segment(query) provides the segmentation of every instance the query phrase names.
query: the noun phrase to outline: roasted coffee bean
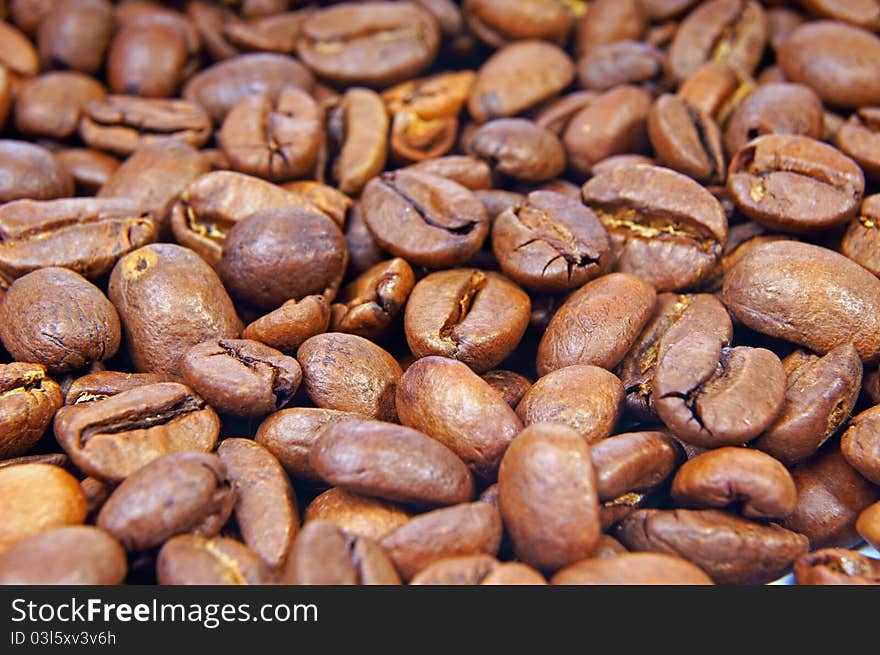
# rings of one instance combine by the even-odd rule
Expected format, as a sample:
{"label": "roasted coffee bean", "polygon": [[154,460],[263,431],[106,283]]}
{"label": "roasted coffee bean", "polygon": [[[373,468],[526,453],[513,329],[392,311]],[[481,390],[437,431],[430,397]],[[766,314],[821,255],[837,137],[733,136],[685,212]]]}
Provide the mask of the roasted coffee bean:
{"label": "roasted coffee bean", "polygon": [[113,306],[100,290],[75,272],[61,268],[49,267],[36,270],[17,279],[9,288],[0,307],[0,339],[5,347],[16,360],[41,364],[56,372],[71,371],[114,356],[119,348],[121,329],[118,314]]}
{"label": "roasted coffee bean", "polygon": [[575,67],[568,55],[560,48],[552,44],[535,40],[526,40],[510,44],[498,50],[480,67],[468,101],[468,110],[473,119],[480,123],[494,119],[514,116],[556,95],[571,83],[575,76]]}
{"label": "roasted coffee bean", "polygon": [[523,2],[512,3],[495,0],[466,0],[463,8],[465,21],[474,33],[492,47],[498,47],[513,40],[532,38],[564,43],[577,14],[582,12],[576,3],[567,4],[548,0],[527,0]]}
{"label": "roasted coffee bean", "polygon": [[366,3],[345,3],[313,12],[302,24],[300,37],[297,43],[297,53],[304,63],[320,77],[337,84],[383,87],[415,76],[432,63],[439,47],[439,29],[431,14],[413,4],[396,4],[388,2],[370,2]]}
{"label": "roasted coffee bean", "polygon": [[40,21],[37,36],[40,58],[45,68],[69,68],[85,73],[97,73],[102,67],[105,55],[115,29],[114,6],[106,0],[63,0],[54,5]]}
{"label": "roasted coffee bean", "polygon": [[689,106],[686,101],[672,94],[666,94],[657,99],[648,115],[648,133],[654,150],[660,163],[689,176],[700,182],[708,184],[723,183],[726,174],[721,142],[721,132],[712,117]]}
{"label": "roasted coffee bean", "polygon": [[709,61],[683,80],[678,90],[678,95],[696,109],[704,112],[714,118],[719,126],[724,126],[732,114],[743,101],[755,88],[755,82],[742,69],[723,61]]}
{"label": "roasted coffee bean", "polygon": [[94,196],[120,165],[119,160],[111,155],[96,150],[85,148],[66,148],[53,154],[55,158],[70,174],[74,182],[77,196]]}
{"label": "roasted coffee bean", "polygon": [[770,350],[741,346],[730,348],[715,334],[696,332],[669,346],[657,364],[653,384],[654,406],[659,416],[675,436],[688,443],[703,447],[716,447],[726,445],[741,445],[751,440],[771,425],[783,407],[786,388],[786,374],[778,357]]}
{"label": "roasted coffee bean", "polygon": [[462,362],[430,355],[418,360],[407,369],[397,385],[396,407],[401,423],[422,432],[446,445],[462,459],[480,479],[494,480],[502,456],[511,441],[523,427],[520,420],[501,395]]}
{"label": "roasted coffee bean", "polygon": [[617,529],[616,535],[627,547],[634,550],[663,553],[683,558],[700,567],[718,584],[762,584],[777,578],[789,568],[795,560],[806,552],[809,545],[806,537],[773,524],[755,523],[718,510],[668,510],[642,509],[624,519]]}
{"label": "roasted coffee bean", "polygon": [[211,130],[210,118],[200,106],[184,100],[172,99],[142,98],[128,95],[109,95],[103,100],[93,100],[85,104],[79,127],[80,137],[91,147],[127,156],[140,147],[166,139],[176,140],[197,147],[204,145],[210,136]]}
{"label": "roasted coffee bean", "polygon": [[246,96],[258,94],[276,98],[285,87],[296,87],[310,92],[314,84],[314,78],[309,70],[294,58],[272,53],[254,53],[237,56],[204,69],[190,79],[183,88],[182,97],[203,107],[215,124],[219,125],[231,109]]}
{"label": "roasted coffee bean", "polygon": [[347,535],[331,522],[318,520],[307,523],[299,533],[290,552],[282,578],[283,583],[301,585],[400,585],[400,579],[390,559],[374,541],[365,537]]}
{"label": "roasted coffee bean", "polygon": [[[724,303],[738,321],[759,332],[804,346],[819,354],[825,354],[840,344],[852,341],[864,363],[875,363],[880,357],[880,326],[875,319],[880,308],[880,280],[844,256],[815,245],[790,241],[776,241],[753,248],[734,264],[725,277],[722,295]],[[774,289],[772,294],[765,293],[765,289]]]}
{"label": "roasted coffee bean", "polygon": [[711,585],[712,581],[701,569],[682,558],[662,553],[625,553],[612,558],[602,559],[588,559],[575,563],[556,574],[551,580],[551,584],[558,585]]}
{"label": "roasted coffee bean", "polygon": [[750,74],[754,71],[760,60],[768,38],[766,15],[760,4],[752,0],[711,0],[697,6],[682,22],[670,47],[669,54],[671,69],[679,80],[686,78],[698,69],[701,65],[710,60],[724,61]]}
{"label": "roasted coffee bean", "polygon": [[607,44],[628,40],[639,40],[645,31],[649,16],[646,10],[649,3],[645,0],[595,0],[589,4],[586,14],[578,19],[575,29],[575,51],[581,56],[595,48]]}
{"label": "roasted coffee bean", "polygon": [[326,298],[320,295],[309,295],[299,300],[289,300],[273,311],[259,318],[245,327],[241,337],[261,342],[286,354],[294,354],[301,344],[311,337],[327,331],[331,315],[331,308]]}
{"label": "roasted coffee bean", "polygon": [[798,585],[880,585],[880,560],[868,557],[860,553],[838,548],[828,548],[814,551],[803,556],[796,561],[794,567],[795,578]]}
{"label": "roasted coffee bean", "polygon": [[184,75],[190,54],[185,33],[174,24],[146,19],[127,20],[114,37],[107,54],[107,80],[112,93],[161,98],[174,96]]}
{"label": "roasted coffee bean", "polygon": [[215,339],[198,344],[189,349],[181,361],[183,379],[215,409],[222,413],[243,416],[265,415],[284,407],[299,387],[302,376],[301,368],[295,359],[261,343],[244,339]]}
{"label": "roasted coffee bean", "polygon": [[831,443],[814,457],[791,471],[798,493],[798,502],[794,512],[784,519],[783,525],[808,537],[812,549],[838,547],[847,549],[855,546],[862,540],[854,525],[860,513],[880,498],[880,489],[869,482],[847,462],[838,443]]}
{"label": "roasted coffee bean", "polygon": [[495,557],[485,554],[479,554],[445,558],[434,562],[423,569],[412,578],[410,585],[478,585],[494,571],[501,564]]}
{"label": "roasted coffee bean", "polygon": [[777,58],[788,80],[811,87],[828,105],[852,109],[880,104],[880,71],[870,63],[880,58],[880,38],[864,29],[843,23],[830,21],[816,21],[807,23],[794,30],[778,49]]}
{"label": "roasted coffee bean", "polygon": [[327,119],[327,127],[331,144],[337,152],[330,168],[330,175],[343,193],[353,195],[359,194],[367,182],[383,170],[387,156],[387,135],[389,127],[389,118],[382,98],[372,90],[361,88],[351,88],[329,108]]}
{"label": "roasted coffee bean", "polygon": [[486,162],[473,156],[461,155],[447,155],[423,160],[410,165],[405,169],[436,175],[450,179],[473,191],[483,190],[490,191],[493,185],[491,168]]}
{"label": "roasted coffee bean", "polygon": [[29,455],[0,460],[0,468],[32,463],[39,463],[53,465],[67,470],[70,466],[69,458],[64,453],[48,453],[46,454]]}
{"label": "roasted coffee bean", "polygon": [[537,355],[537,370],[541,376],[565,366],[589,364],[611,369],[620,362],[651,316],[656,302],[656,293],[651,285],[640,278],[626,273],[613,273],[589,282],[572,294],[553,316],[541,340]]}
{"label": "roasted coffee bean", "polygon": [[515,408],[533,383],[527,378],[515,372],[501,369],[486,371],[481,376],[492,388],[500,394],[511,407]]}
{"label": "roasted coffee bean", "polygon": [[279,411],[266,418],[256,431],[255,440],[273,454],[293,478],[313,482],[320,482],[322,478],[309,462],[309,451],[328,424],[370,418],[364,415],[352,412],[330,409],[298,407]]}
{"label": "roasted coffee bean", "polygon": [[201,536],[188,534],[173,537],[166,542],[159,552],[156,564],[157,581],[161,585],[264,585],[273,582],[272,574],[264,562],[251,550],[236,540],[224,537],[205,538]]}
{"label": "roasted coffee bean", "polygon": [[405,322],[406,338],[412,352],[417,357],[436,355],[456,359],[465,363],[477,372],[483,372],[496,366],[515,349],[526,330],[530,311],[530,302],[526,293],[504,277],[496,273],[474,269],[454,269],[430,274],[415,285],[406,307]]}
{"label": "roasted coffee bean", "polygon": [[403,308],[415,284],[415,276],[410,265],[403,258],[394,258],[371,267],[346,286],[330,309],[331,315],[330,327],[332,331],[350,333],[369,338],[381,337],[387,331]]}
{"label": "roasted coffee bean", "polygon": [[60,139],[68,138],[77,131],[83,106],[92,100],[101,100],[107,95],[103,85],[95,79],[79,72],[71,71],[50,72],[30,80],[23,84],[15,103],[15,123],[18,130],[25,134]]}
{"label": "roasted coffee bean", "polygon": [[880,484],[880,419],[880,410],[875,406],[855,416],[842,436],[840,445],[842,453],[847,462],[866,478],[876,484]]}
{"label": "roasted coffee bean", "polygon": [[[223,36],[229,41],[230,45],[247,51],[274,52],[274,53],[291,54],[295,51],[297,39],[301,30],[302,23],[307,18],[307,12],[292,12],[285,11],[273,15],[272,13],[243,20],[234,15],[223,24]],[[283,2],[284,8],[287,9],[287,3]]]}
{"label": "roasted coffee bean", "polygon": [[326,482],[353,492],[422,507],[462,503],[471,500],[474,490],[470,473],[462,461],[444,445],[415,430],[394,424],[375,421],[351,421],[327,426],[310,450],[310,463]]}
{"label": "roasted coffee bean", "polygon": [[186,386],[176,383],[156,383],[137,387],[102,400],[63,407],[56,412],[54,427],[56,437],[71,459],[84,472],[105,481],[115,482],[123,480],[145,465],[163,455],[186,450],[210,452],[216,443],[220,425],[217,414]]}
{"label": "roasted coffee bean", "polygon": [[647,153],[649,146],[647,131],[647,120],[652,101],[650,94],[642,89],[625,84],[605,92],[572,117],[561,137],[571,166],[585,174],[590,174],[594,164],[612,155],[628,153]]}
{"label": "roasted coffee bean", "polygon": [[412,263],[432,268],[444,268],[464,264],[479,250],[488,233],[489,224],[486,210],[470,190],[450,180],[429,174],[403,170],[374,177],[364,189],[362,209],[364,222],[380,247]]}
{"label": "roasted coffee bean", "polygon": [[190,347],[205,340],[219,338],[237,338],[242,327],[231,301],[214,271],[191,250],[173,244],[156,244],[141,248],[123,257],[114,268],[109,281],[109,296],[119,313],[132,360],[137,371],[163,373],[177,380],[181,377],[180,362]]}
{"label": "roasted coffee bean", "polygon": [[511,537],[517,557],[526,563],[539,569],[555,571],[590,556],[596,547],[600,531],[596,476],[590,457],[590,449],[579,433],[566,426],[538,423],[529,426],[512,441],[501,462],[498,479],[498,503],[505,525]]}
{"label": "roasted coffee bean", "polygon": [[266,449],[250,439],[228,438],[221,443],[217,452],[235,491],[235,519],[245,543],[271,567],[276,568],[282,565],[299,528],[299,520],[295,494],[288,478],[277,459]]}
{"label": "roasted coffee bean", "polygon": [[332,219],[341,229],[345,227],[347,220],[347,214],[354,201],[348,196],[332,186],[311,180],[300,180],[282,184],[282,188],[309,202],[321,213]]}
{"label": "roasted coffee bean", "polygon": [[276,99],[263,95],[249,95],[238,102],[225,117],[219,135],[219,144],[235,170],[275,181],[282,181],[304,176],[312,169],[316,162],[322,141],[322,125],[317,104],[307,92],[296,88],[288,88],[280,91]]}
{"label": "roasted coffee bean", "polygon": [[727,236],[727,221],[722,206],[707,190],[682,174],[661,167],[637,165],[618,168],[594,177],[582,187],[584,200],[594,210],[610,233],[617,271],[635,274],[647,281],[660,291],[687,289],[697,287],[711,276],[718,265]]}
{"label": "roasted coffee bean", "polygon": [[789,473],[779,461],[757,450],[733,447],[722,447],[693,457],[683,464],[676,474],[671,487],[672,500],[679,506],[697,508],[724,508],[732,505],[746,517],[760,519],[783,518],[794,510],[797,499],[795,485]]}
{"label": "roasted coffee bean", "polygon": [[[42,437],[51,422],[56,410],[63,404],[62,395],[58,384],[47,376],[45,366],[36,364],[14,362],[9,364],[0,364],[0,458],[4,459],[24,454]],[[0,305],[1,312],[6,303]]]}
{"label": "roasted coffee bean", "polygon": [[145,385],[169,381],[166,377],[159,374],[149,373],[128,373],[113,371],[101,371],[94,373],[87,374],[73,381],[70,385],[65,396],[65,405],[73,405],[97,401]]}
{"label": "roasted coffee bean", "polygon": [[40,67],[39,57],[33,43],[17,28],[5,20],[0,26],[0,35],[3,44],[0,48],[0,64],[11,73],[25,77],[31,77],[38,74]]}
{"label": "roasted coffee bean", "polygon": [[500,544],[502,533],[502,523],[498,510],[492,505],[482,502],[461,504],[421,514],[385,537],[379,542],[404,580],[409,580],[417,573],[436,561],[453,556],[481,554],[496,555]]}
{"label": "roasted coffee bean", "polygon": [[476,130],[466,150],[471,154],[493,163],[496,172],[520,180],[535,182],[545,181],[556,177],[562,173],[565,167],[565,152],[561,143],[555,134],[531,121],[520,118],[508,118],[490,121]]}
{"label": "roasted coffee bean", "polygon": [[769,83],[760,86],[745,98],[733,113],[727,124],[724,136],[724,143],[727,154],[732,157],[748,142],[757,137],[769,134],[803,135],[815,139],[821,139],[823,134],[823,107],[820,98],[807,86],[789,83]]}
{"label": "roasted coffee bean", "polygon": [[412,513],[395,504],[375,498],[360,495],[337,487],[333,487],[315,498],[305,510],[305,522],[320,520],[332,522],[348,534],[366,537],[375,540],[380,540],[385,536],[410,520]]}
{"label": "roasted coffee bean", "polygon": [[22,540],[0,556],[0,585],[116,585],[122,583],[126,575],[128,567],[124,550],[118,542],[104,531],[90,526],[70,526],[51,529]]}
{"label": "roasted coffee bean", "polygon": [[871,505],[860,514],[857,520],[856,527],[859,534],[870,544],[876,549],[880,546],[880,501]]}
{"label": "roasted coffee bean", "polygon": [[82,524],[86,518],[86,499],[76,479],[69,473],[57,466],[33,463],[0,468],[0,513],[5,517],[0,527],[0,553],[7,551],[18,542],[56,527]]}
{"label": "roasted coffee bean", "polygon": [[229,518],[236,500],[236,491],[226,477],[226,470],[219,458],[205,453],[179,452],[156,459],[126,478],[113,492],[103,506],[97,518],[97,525],[114,537],[129,551],[143,550],[160,545],[176,534],[190,533],[208,537],[216,536]]}
{"label": "roasted coffee bean", "polygon": [[546,292],[561,292],[576,288],[607,270],[611,264],[610,242],[603,226],[596,216],[578,200],[572,200],[560,194],[546,191],[537,191],[529,194],[527,202],[504,211],[493,220],[492,241],[493,251],[504,273],[513,280],[531,290]]}
{"label": "roasted coffee bean", "polygon": [[684,458],[684,453],[676,440],[664,432],[649,431],[643,432],[624,433],[593,443],[590,449],[590,454],[597,478],[597,493],[600,501],[612,501],[628,493],[647,490],[659,485],[672,474]]}
{"label": "roasted coffee bean", "polygon": [[536,111],[534,118],[535,123],[561,137],[571,119],[600,95],[597,91],[583,90],[569,93],[554,100],[549,101]]}
{"label": "roasted coffee bean", "polygon": [[480,582],[481,585],[546,585],[547,581],[539,572],[528,566],[519,562],[504,562],[499,564],[487,575]]}
{"label": "roasted coffee bean", "polygon": [[525,425],[548,422],[564,424],[574,429],[588,444],[608,437],[613,431],[619,417],[623,396],[623,389],[619,379],[610,372],[593,365],[573,365],[557,369],[538,379],[525,394],[517,407],[516,412]]}
{"label": "roasted coffee bean", "polygon": [[[74,187],[71,175],[60,163],[56,161],[48,150],[37,145],[20,141],[0,140],[0,204],[19,199],[46,200],[72,196]],[[2,234],[4,243],[8,238],[4,228]]]}
{"label": "roasted coffee bean", "polygon": [[651,44],[626,40],[592,48],[587,55],[578,61],[578,77],[582,87],[589,90],[605,91],[617,86],[628,84],[641,87],[650,93],[655,94],[671,89],[673,81],[668,69],[667,58],[663,52]]}
{"label": "roasted coffee bean", "polygon": [[731,161],[727,187],[739,210],[752,219],[772,229],[795,233],[812,232],[843,224],[858,211],[864,191],[864,175],[857,164],[834,148],[806,136],[766,135],[749,142],[738,151]]}
{"label": "roasted coffee bean", "polygon": [[768,453],[789,466],[799,463],[811,455],[846,423],[856,403],[861,386],[862,368],[858,353],[852,344],[846,343],[833,349],[823,357],[809,354],[801,350],[796,351],[782,361],[788,377],[788,386],[782,411],[772,426],[754,442],[753,446]]}
{"label": "roasted coffee bean", "polygon": [[838,148],[857,162],[867,176],[876,182],[880,178],[880,156],[877,152],[880,141],[880,107],[865,107],[852,115],[847,122],[842,125],[836,135],[834,141]]}

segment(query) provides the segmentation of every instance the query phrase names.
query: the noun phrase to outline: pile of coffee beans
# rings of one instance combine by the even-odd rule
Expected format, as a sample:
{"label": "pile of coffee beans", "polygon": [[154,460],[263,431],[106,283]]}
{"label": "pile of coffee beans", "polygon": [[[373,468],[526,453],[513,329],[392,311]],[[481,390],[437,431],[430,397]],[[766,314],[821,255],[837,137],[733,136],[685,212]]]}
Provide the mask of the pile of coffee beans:
{"label": "pile of coffee beans", "polygon": [[0,3],[0,570],[0,583],[173,584],[763,584],[790,573],[801,584],[879,584],[880,525],[880,16],[875,0],[439,0],[316,2],[293,0],[6,0]]}

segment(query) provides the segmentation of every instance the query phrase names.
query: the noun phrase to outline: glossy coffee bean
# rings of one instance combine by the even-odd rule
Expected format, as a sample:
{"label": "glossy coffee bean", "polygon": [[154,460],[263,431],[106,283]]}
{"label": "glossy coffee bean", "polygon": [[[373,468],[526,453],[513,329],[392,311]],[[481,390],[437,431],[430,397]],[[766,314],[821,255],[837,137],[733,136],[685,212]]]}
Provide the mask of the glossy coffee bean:
{"label": "glossy coffee bean", "polygon": [[64,402],[58,384],[47,375],[45,367],[38,364],[14,362],[9,364],[0,364],[0,458],[16,457],[25,453],[42,437],[51,422],[55,412]]}
{"label": "glossy coffee bean", "polygon": [[197,535],[180,535],[167,540],[159,552],[156,565],[157,580],[160,585],[246,585],[250,584],[265,585],[273,581],[271,571],[254,552],[236,540],[225,537],[216,537],[208,539]]}
{"label": "glossy coffee bean", "polygon": [[502,369],[496,369],[485,372],[481,376],[488,384],[499,393],[511,407],[515,408],[523,396],[531,386],[532,382],[527,378],[515,372]]}
{"label": "glossy coffee bean", "polygon": [[366,537],[377,541],[410,520],[412,513],[397,504],[347,491],[339,487],[333,487],[315,498],[307,507],[305,513],[305,522],[321,520],[330,522],[335,524],[348,534]]}
{"label": "glossy coffee bean", "polygon": [[327,131],[331,141],[332,150],[337,151],[329,168],[330,177],[344,194],[359,195],[367,182],[382,171],[386,163],[389,123],[389,117],[382,98],[376,93],[368,89],[355,87],[347,90],[343,96],[331,104],[327,117]]}
{"label": "glossy coffee bean", "polygon": [[880,484],[880,424],[878,418],[880,411],[874,407],[854,416],[841,438],[840,447],[844,458],[863,476],[875,484]]}
{"label": "glossy coffee bean", "polygon": [[880,585],[880,560],[864,556],[860,553],[838,548],[829,548],[817,550],[803,556],[796,561],[794,567],[795,578],[798,585]]}
{"label": "glossy coffee bean", "polygon": [[242,333],[242,338],[254,340],[287,354],[294,354],[301,344],[311,337],[327,331],[331,316],[331,306],[323,295],[309,295],[299,300],[289,300],[276,309],[247,325]]}
{"label": "glossy coffee bean", "polygon": [[520,118],[507,118],[490,121],[475,131],[466,149],[468,153],[492,163],[496,172],[515,179],[533,182],[540,182],[555,178],[563,172],[566,162],[566,155],[562,144],[555,134],[531,121]]}
{"label": "glossy coffee bean", "polygon": [[709,585],[713,582],[701,569],[684,559],[672,555],[657,553],[627,553],[608,559],[586,559],[575,563],[557,573],[551,580],[551,584],[558,585]]}
{"label": "glossy coffee bean", "polygon": [[96,73],[101,69],[105,54],[115,29],[114,8],[108,0],[64,0],[55,4],[40,21],[37,33],[37,41],[41,61],[46,68],[69,68],[86,73]]}
{"label": "glossy coffee bean", "polygon": [[169,21],[152,20],[144,18],[125,21],[114,37],[107,54],[107,77],[110,90],[114,93],[124,93],[148,97],[170,97],[175,95],[188,67],[189,50],[185,31]]}
{"label": "glossy coffee bean", "polygon": [[594,443],[590,447],[590,455],[597,475],[597,490],[600,501],[612,501],[630,492],[648,490],[660,484],[670,476],[679,465],[684,455],[677,441],[666,433],[657,431],[622,433]]}
{"label": "glossy coffee bean", "polygon": [[672,94],[663,94],[654,104],[648,116],[648,133],[654,150],[660,163],[691,177],[700,182],[710,184],[723,182],[726,175],[724,155],[722,149],[720,129],[711,116],[688,105],[686,101]]}
{"label": "glossy coffee bean", "polygon": [[141,386],[170,381],[165,376],[153,373],[126,373],[115,371],[101,371],[93,373],[89,373],[78,378],[71,383],[65,396],[65,405],[76,405],[101,400]]}

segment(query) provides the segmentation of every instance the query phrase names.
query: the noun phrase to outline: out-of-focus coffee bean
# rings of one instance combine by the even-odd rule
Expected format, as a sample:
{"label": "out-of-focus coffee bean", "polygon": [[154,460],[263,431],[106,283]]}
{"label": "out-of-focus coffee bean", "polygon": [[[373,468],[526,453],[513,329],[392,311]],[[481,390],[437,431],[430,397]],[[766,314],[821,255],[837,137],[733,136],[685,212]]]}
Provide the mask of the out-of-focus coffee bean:
{"label": "out-of-focus coffee bean", "polygon": [[814,551],[803,556],[796,561],[794,567],[795,578],[798,585],[880,585],[880,560],[868,557],[860,553],[838,548],[828,548]]}
{"label": "out-of-focus coffee bean", "polygon": [[[0,141],[0,202],[4,203],[18,199],[45,200],[70,197],[73,193],[73,180],[70,174],[45,148],[30,143],[5,139]],[[3,230],[4,241],[6,241],[6,230]]]}
{"label": "out-of-focus coffee bean", "polygon": [[533,383],[527,378],[513,371],[498,369],[485,372],[481,376],[489,385],[499,393],[511,407],[515,408]]}
{"label": "out-of-focus coffee bean", "polygon": [[669,554],[657,553],[626,553],[607,559],[587,559],[577,562],[558,572],[551,580],[551,584],[558,585],[709,585],[713,582],[701,569],[684,559]]}
{"label": "out-of-focus coffee bean", "polygon": [[61,0],[50,10],[40,22],[37,34],[37,41],[41,62],[45,68],[69,68],[88,74],[97,73],[102,67],[106,52],[116,27],[113,4],[106,0]]}
{"label": "out-of-focus coffee bean", "polygon": [[198,535],[178,535],[166,541],[159,552],[156,567],[158,584],[163,585],[246,585],[251,584],[264,585],[273,582],[272,574],[266,565],[253,551],[234,539],[223,537],[206,538]]}
{"label": "out-of-focus coffee bean", "polygon": [[856,527],[857,532],[870,544],[876,549],[880,543],[880,501],[871,505],[863,511],[862,511],[857,520]]}
{"label": "out-of-focus coffee bean", "polygon": [[99,81],[82,73],[74,71],[59,71],[46,73],[23,84],[15,104],[15,123],[18,130],[25,134],[60,139],[65,139],[76,132],[84,105],[93,100],[102,100],[107,92]]}

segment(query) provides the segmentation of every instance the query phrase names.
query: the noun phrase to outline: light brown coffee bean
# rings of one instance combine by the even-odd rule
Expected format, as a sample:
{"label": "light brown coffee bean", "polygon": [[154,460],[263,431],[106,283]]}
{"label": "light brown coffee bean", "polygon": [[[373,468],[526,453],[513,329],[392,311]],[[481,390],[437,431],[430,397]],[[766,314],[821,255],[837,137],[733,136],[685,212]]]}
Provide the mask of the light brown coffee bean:
{"label": "light brown coffee bean", "polygon": [[305,522],[320,520],[329,521],[335,524],[348,534],[366,537],[377,541],[412,519],[412,514],[398,505],[375,498],[360,495],[338,487],[334,487],[319,495],[307,506],[305,513]]}
{"label": "light brown coffee bean", "polygon": [[217,537],[210,539],[195,535],[179,535],[168,540],[159,552],[156,567],[158,584],[163,585],[246,585],[251,584],[264,585],[272,582],[271,572],[257,555],[238,541],[224,537]]}
{"label": "light brown coffee bean", "polygon": [[328,329],[331,314],[330,305],[325,297],[320,295],[310,295],[298,300],[294,299],[286,302],[278,308],[247,325],[242,333],[243,338],[258,341],[287,354],[295,354],[300,345],[311,337],[324,332]]}
{"label": "light brown coffee bean", "polygon": [[63,404],[61,392],[57,383],[48,376],[43,365],[14,362],[9,364],[0,364],[0,458],[16,457],[25,453],[35,445],[43,435],[51,422],[56,410]]}
{"label": "light brown coffee bean", "polygon": [[588,559],[575,563],[556,574],[551,580],[551,584],[560,585],[712,585],[712,581],[701,569],[684,559],[663,553],[627,553],[606,559]]}

